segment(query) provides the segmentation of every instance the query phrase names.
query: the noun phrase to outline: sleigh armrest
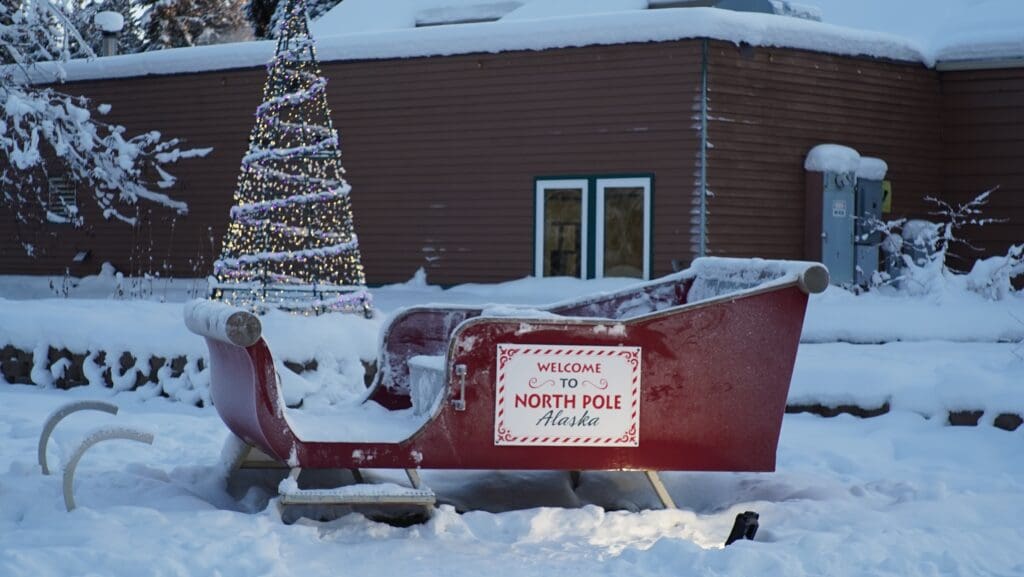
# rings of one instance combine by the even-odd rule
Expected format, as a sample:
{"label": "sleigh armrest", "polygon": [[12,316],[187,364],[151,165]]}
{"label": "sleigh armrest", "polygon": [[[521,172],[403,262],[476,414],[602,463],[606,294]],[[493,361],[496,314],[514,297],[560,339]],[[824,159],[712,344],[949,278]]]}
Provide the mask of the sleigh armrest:
{"label": "sleigh armrest", "polygon": [[261,337],[261,324],[259,318],[253,314],[219,302],[207,300],[197,299],[186,303],[184,311],[186,327],[198,335],[241,347],[248,347],[256,343]]}

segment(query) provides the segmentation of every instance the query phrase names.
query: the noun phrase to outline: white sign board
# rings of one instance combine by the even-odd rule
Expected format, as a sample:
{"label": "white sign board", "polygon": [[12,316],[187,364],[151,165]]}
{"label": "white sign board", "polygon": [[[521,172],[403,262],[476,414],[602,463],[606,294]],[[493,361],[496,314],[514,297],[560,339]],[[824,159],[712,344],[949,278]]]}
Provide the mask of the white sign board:
{"label": "white sign board", "polygon": [[638,446],[641,373],[641,347],[498,344],[497,349],[495,445],[546,446]]}

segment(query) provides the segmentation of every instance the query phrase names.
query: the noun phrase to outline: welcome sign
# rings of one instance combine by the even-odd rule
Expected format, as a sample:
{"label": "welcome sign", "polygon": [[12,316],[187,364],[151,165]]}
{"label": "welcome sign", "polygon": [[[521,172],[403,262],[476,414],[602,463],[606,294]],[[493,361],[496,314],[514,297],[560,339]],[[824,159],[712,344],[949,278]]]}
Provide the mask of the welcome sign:
{"label": "welcome sign", "polygon": [[638,446],[641,373],[641,347],[498,344],[497,351],[495,445],[546,446]]}

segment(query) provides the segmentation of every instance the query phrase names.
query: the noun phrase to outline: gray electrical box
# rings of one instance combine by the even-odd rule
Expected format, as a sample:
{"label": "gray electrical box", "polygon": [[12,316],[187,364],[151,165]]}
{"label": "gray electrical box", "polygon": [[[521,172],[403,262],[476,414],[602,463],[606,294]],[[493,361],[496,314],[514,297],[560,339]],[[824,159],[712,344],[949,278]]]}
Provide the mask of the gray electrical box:
{"label": "gray electrical box", "polygon": [[883,194],[881,180],[858,179],[855,191],[856,199],[855,265],[856,283],[865,287],[869,284],[874,273],[879,270],[879,246],[882,241],[881,231],[877,229],[877,224],[881,222],[881,213]]}
{"label": "gray electrical box", "polygon": [[805,236],[805,259],[820,261],[828,268],[832,285],[851,285],[855,280],[855,256],[854,245],[856,204],[855,199],[856,166],[859,155],[851,149],[834,145],[825,145],[841,151],[849,151],[852,161],[824,163],[809,160],[806,166],[807,172]]}
{"label": "gray electrical box", "polygon": [[879,158],[862,157],[857,170],[856,199],[855,271],[857,285],[869,286],[873,276],[880,266],[880,249],[883,239],[879,226],[882,222],[885,192],[885,179],[888,169],[887,163]]}
{"label": "gray electrical box", "polygon": [[879,225],[884,205],[885,176],[889,167],[882,159],[863,157],[854,149],[836,144],[820,144],[811,149],[805,160],[806,179],[805,242],[804,251],[806,260],[819,260],[828,267],[832,283],[844,286],[859,285],[868,286],[879,267],[879,250],[883,239]]}
{"label": "gray electrical box", "polygon": [[854,217],[855,203],[855,175],[851,173],[830,173],[825,173],[822,221],[822,262],[829,270],[835,284],[846,285],[853,283],[855,262],[854,247],[855,221]]}

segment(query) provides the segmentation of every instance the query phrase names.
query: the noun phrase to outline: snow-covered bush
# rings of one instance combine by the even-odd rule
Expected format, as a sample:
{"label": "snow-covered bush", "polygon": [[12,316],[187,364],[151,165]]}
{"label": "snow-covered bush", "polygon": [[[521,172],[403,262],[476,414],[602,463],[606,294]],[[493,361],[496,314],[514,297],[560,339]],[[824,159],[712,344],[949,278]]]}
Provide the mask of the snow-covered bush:
{"label": "snow-covered bush", "polygon": [[966,285],[968,289],[993,300],[999,300],[1005,298],[1015,290],[1011,282],[1015,277],[1024,275],[1024,244],[1011,246],[1006,255],[992,257],[976,261],[970,272],[966,276]]}
{"label": "snow-covered bush", "polygon": [[884,255],[885,270],[874,273],[872,287],[897,286],[901,292],[912,295],[938,294],[950,290],[974,292],[990,299],[1004,299],[1014,290],[1012,282],[1015,277],[1024,274],[1024,245],[1013,245],[1006,255],[978,260],[966,275],[949,264],[957,245],[979,250],[962,236],[962,228],[969,226],[983,226],[1003,220],[983,216],[983,209],[995,188],[981,194],[965,204],[954,205],[933,197],[926,197],[926,201],[938,207],[931,214],[939,218],[934,222],[902,219],[891,221],[873,221],[869,224],[876,231],[882,233],[881,249]]}

